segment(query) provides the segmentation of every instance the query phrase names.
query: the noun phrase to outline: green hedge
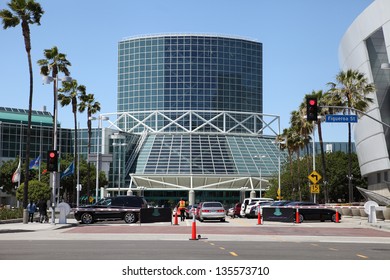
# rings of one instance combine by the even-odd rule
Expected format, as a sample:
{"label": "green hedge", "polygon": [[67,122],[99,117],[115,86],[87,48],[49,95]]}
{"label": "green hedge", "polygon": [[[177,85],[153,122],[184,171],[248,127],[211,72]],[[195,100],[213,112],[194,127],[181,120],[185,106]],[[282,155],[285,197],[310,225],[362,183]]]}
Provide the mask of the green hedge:
{"label": "green hedge", "polygon": [[0,211],[0,220],[4,220],[13,219],[22,218],[23,216],[23,208],[19,208],[11,209],[1,208]]}

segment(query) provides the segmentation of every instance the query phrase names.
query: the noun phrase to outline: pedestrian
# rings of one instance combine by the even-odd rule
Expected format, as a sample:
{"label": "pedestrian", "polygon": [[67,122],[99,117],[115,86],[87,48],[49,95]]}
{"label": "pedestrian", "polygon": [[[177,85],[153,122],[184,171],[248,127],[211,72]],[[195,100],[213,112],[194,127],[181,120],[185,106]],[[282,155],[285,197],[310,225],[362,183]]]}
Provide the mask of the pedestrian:
{"label": "pedestrian", "polygon": [[39,214],[40,217],[39,218],[40,223],[44,223],[46,220],[46,223],[48,219],[47,218],[47,203],[46,201],[42,199],[38,204]]}
{"label": "pedestrian", "polygon": [[181,221],[184,221],[185,220],[185,216],[186,202],[182,199],[184,198],[181,198],[177,206],[178,211],[180,211],[180,215]]}
{"label": "pedestrian", "polygon": [[33,201],[29,201],[31,202],[27,205],[27,210],[29,214],[28,221],[33,222],[34,218],[34,214],[35,214],[37,208],[36,207],[35,203]]}

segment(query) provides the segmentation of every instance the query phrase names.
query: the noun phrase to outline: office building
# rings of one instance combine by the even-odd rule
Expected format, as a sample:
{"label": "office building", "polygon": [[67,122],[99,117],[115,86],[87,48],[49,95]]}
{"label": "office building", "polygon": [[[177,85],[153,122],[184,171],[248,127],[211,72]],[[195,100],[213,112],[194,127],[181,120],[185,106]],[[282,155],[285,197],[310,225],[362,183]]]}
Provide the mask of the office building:
{"label": "office building", "polygon": [[368,178],[368,189],[390,199],[390,163],[389,159],[390,141],[390,65],[388,64],[390,60],[390,1],[386,0],[375,0],[372,4],[365,9],[355,20],[348,29],[342,38],[339,49],[339,59],[342,70],[352,69],[358,70],[366,75],[369,81],[375,84],[376,89],[375,93],[370,96],[374,101],[370,106],[367,112],[367,116],[362,116],[354,127],[354,135],[357,154],[362,175]]}

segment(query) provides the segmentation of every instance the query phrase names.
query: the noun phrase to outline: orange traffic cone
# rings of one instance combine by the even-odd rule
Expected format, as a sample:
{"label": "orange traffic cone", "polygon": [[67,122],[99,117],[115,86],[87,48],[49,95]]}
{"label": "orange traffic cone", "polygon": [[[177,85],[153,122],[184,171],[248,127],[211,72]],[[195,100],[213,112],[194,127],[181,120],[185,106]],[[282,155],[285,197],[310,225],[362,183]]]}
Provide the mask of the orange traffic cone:
{"label": "orange traffic cone", "polygon": [[337,223],[341,222],[339,220],[339,213],[336,209],[335,218],[335,222]]}
{"label": "orange traffic cone", "polygon": [[174,220],[174,224],[172,225],[179,225],[178,220],[178,216],[177,211],[176,209]]}
{"label": "orange traffic cone", "polygon": [[193,219],[192,226],[192,238],[191,236],[190,240],[198,240],[196,236],[196,223],[195,219]]}
{"label": "orange traffic cone", "polygon": [[299,209],[297,206],[296,211],[296,216],[295,223],[300,223],[300,220]]}
{"label": "orange traffic cone", "polygon": [[257,225],[261,225],[262,224],[261,209],[259,206],[258,213],[258,221]]}

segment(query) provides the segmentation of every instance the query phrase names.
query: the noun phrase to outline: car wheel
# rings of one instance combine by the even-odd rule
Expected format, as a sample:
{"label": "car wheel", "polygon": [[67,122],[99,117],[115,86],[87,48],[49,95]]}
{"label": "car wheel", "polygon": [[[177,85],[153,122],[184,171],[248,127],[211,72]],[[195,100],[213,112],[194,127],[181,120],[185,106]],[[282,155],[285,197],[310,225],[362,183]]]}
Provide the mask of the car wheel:
{"label": "car wheel", "polygon": [[333,214],[331,217],[331,221],[334,222],[336,222],[336,214]]}
{"label": "car wheel", "polygon": [[304,220],[304,216],[301,214],[299,214],[299,221],[301,224]]}
{"label": "car wheel", "polygon": [[224,222],[225,222],[225,218],[223,218],[219,221]]}
{"label": "car wheel", "polygon": [[124,216],[124,221],[127,223],[135,223],[137,219],[136,215],[134,214],[136,213],[131,212],[127,212]]}
{"label": "car wheel", "polygon": [[93,223],[93,218],[92,214],[88,213],[83,213],[80,219],[81,223],[85,224],[89,224]]}

